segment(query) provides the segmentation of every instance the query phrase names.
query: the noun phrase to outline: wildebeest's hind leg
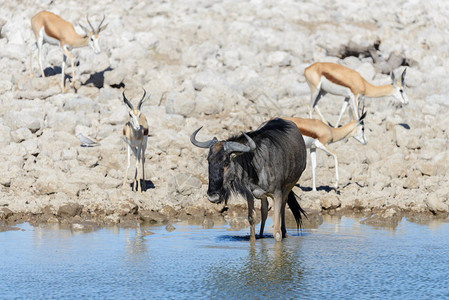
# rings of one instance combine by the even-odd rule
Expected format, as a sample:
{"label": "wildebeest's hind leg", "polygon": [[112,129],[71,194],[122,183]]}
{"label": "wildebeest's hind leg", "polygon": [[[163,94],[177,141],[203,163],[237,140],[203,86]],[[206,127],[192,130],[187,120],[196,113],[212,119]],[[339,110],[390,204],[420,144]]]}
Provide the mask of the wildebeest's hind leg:
{"label": "wildebeest's hind leg", "polygon": [[248,210],[248,220],[250,224],[250,240],[251,242],[255,242],[256,238],[255,237],[255,217],[254,198],[251,196],[247,196]]}
{"label": "wildebeest's hind leg", "polygon": [[281,224],[282,238],[286,238],[287,237],[285,221],[285,210],[287,202],[287,196],[284,196],[283,194],[283,199],[281,209]]}
{"label": "wildebeest's hind leg", "polygon": [[261,222],[259,236],[261,239],[263,236],[264,228],[265,224],[268,214],[268,201],[266,197],[261,199]]}

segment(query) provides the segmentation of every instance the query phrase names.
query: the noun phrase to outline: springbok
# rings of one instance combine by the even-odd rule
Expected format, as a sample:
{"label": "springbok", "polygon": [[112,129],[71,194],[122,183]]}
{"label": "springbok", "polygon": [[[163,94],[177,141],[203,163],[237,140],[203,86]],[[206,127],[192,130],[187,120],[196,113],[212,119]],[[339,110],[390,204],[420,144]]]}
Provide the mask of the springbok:
{"label": "springbok", "polygon": [[317,119],[307,119],[292,117],[284,117],[283,119],[291,121],[296,124],[304,139],[306,147],[309,149],[311,158],[312,168],[313,191],[316,191],[315,170],[316,172],[316,149],[320,149],[333,156],[335,163],[335,174],[336,178],[335,189],[338,188],[339,175],[338,174],[338,164],[337,155],[329,149],[327,145],[347,138],[352,137],[364,145],[368,142],[365,136],[364,119],[367,112],[362,110],[362,114],[360,119],[351,121],[351,122],[341,127],[334,128]]}
{"label": "springbok", "polygon": [[67,57],[71,59],[72,75],[72,88],[76,82],[74,60],[70,50],[73,48],[83,47],[89,45],[97,55],[100,53],[100,49],[98,41],[99,33],[105,29],[108,24],[102,26],[105,18],[105,15],[96,30],[94,29],[87,16],[86,18],[91,30],[88,29],[80,24],[79,25],[84,31],[86,35],[79,35],[75,30],[73,25],[60,17],[48,11],[41,11],[31,18],[31,26],[36,38],[30,58],[30,75],[33,77],[32,63],[33,51],[37,46],[38,54],[38,62],[42,77],[46,77],[45,76],[42,66],[42,47],[44,42],[54,45],[59,45],[63,53],[61,86],[62,91],[65,91],[65,68]]}
{"label": "springbok", "polygon": [[136,158],[136,169],[133,184],[133,191],[137,190],[136,187],[136,179],[137,181],[138,191],[141,192],[141,186],[139,170],[139,163],[141,160],[142,168],[142,181],[145,186],[145,174],[144,170],[145,160],[145,153],[147,145],[148,136],[149,130],[147,120],[141,110],[142,105],[146,99],[146,92],[144,88],[144,93],[136,108],[132,105],[123,92],[123,100],[129,109],[129,114],[128,119],[123,129],[123,137],[128,146],[128,161],[123,184],[123,188],[125,188],[130,164],[131,151],[133,152]]}
{"label": "springbok", "polygon": [[358,99],[360,95],[372,98],[376,98],[390,95],[399,100],[404,104],[408,104],[408,98],[404,90],[405,84],[405,78],[406,70],[404,70],[401,76],[401,80],[396,81],[394,73],[391,73],[392,84],[377,86],[368,83],[358,72],[338,64],[332,63],[319,63],[313,64],[306,68],[304,72],[305,78],[309,86],[311,93],[311,99],[309,109],[309,118],[312,118],[312,112],[314,108],[323,122],[328,123],[320,111],[317,105],[321,97],[328,93],[346,97],[342,107],[335,127],[338,127],[339,123],[344,112],[349,104],[352,111],[352,116],[353,120],[358,120],[360,116],[358,114]]}

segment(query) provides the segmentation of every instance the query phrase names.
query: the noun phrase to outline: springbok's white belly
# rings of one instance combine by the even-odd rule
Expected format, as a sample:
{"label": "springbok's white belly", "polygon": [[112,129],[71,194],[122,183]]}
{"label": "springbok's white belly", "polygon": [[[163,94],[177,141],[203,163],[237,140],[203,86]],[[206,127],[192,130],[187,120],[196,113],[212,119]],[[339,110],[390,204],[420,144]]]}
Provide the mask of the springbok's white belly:
{"label": "springbok's white belly", "polygon": [[59,47],[60,43],[59,40],[56,39],[49,36],[45,33],[45,30],[43,26],[40,31],[40,35],[43,37],[44,42],[54,45],[58,45]]}
{"label": "springbok's white belly", "polygon": [[314,138],[303,135],[304,143],[305,141],[306,148],[311,148],[314,144],[315,139]]}
{"label": "springbok's white belly", "polygon": [[346,97],[349,97],[352,93],[350,89],[344,86],[339,85],[332,82],[327,79],[325,78],[327,77],[322,76],[321,79],[321,89],[326,92],[334,95],[338,95]]}

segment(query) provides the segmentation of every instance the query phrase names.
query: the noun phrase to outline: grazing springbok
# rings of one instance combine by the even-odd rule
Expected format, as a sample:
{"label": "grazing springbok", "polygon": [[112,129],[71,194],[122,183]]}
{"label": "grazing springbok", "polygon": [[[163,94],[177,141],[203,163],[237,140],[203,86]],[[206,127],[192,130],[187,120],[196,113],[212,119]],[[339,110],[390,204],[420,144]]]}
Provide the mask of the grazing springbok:
{"label": "grazing springbok", "polygon": [[[48,11],[41,11],[31,18],[31,26],[36,38],[33,49],[37,47],[38,53],[38,62],[42,77],[45,77],[42,65],[42,47],[44,42],[54,45],[58,45],[61,49],[63,53],[61,87],[62,91],[65,91],[65,68],[67,57],[71,59],[72,75],[72,86],[74,86],[76,81],[75,72],[74,60],[72,55],[70,49],[79,47],[90,46],[96,54],[100,54],[100,49],[98,41],[99,33],[105,29],[107,25],[102,26],[105,16],[104,16],[97,29],[94,28],[87,17],[86,18],[91,30],[88,29],[80,24],[79,25],[84,31],[86,35],[79,35],[75,30],[73,25],[60,17]],[[32,62],[33,50],[30,57],[30,74],[33,78]]]}
{"label": "grazing springbok", "polygon": [[296,124],[304,139],[306,147],[310,150],[311,161],[312,165],[313,185],[313,191],[316,191],[316,183],[315,179],[316,169],[316,149],[320,149],[333,156],[335,163],[335,174],[336,178],[335,189],[338,188],[339,175],[338,174],[338,164],[337,155],[327,147],[330,144],[352,137],[364,145],[368,142],[365,136],[364,120],[367,112],[362,110],[362,114],[360,119],[351,121],[351,122],[341,127],[334,128],[317,119],[307,119],[292,117],[286,117],[282,119],[291,121]]}
{"label": "grazing springbok", "polygon": [[209,184],[207,194],[209,201],[216,203],[227,202],[231,193],[240,194],[248,201],[248,218],[250,225],[250,241],[255,242],[255,219],[254,198],[262,199],[262,205],[262,219],[260,235],[263,236],[263,228],[268,210],[267,196],[274,200],[274,238],[279,241],[286,237],[285,218],[285,207],[287,202],[294,215],[299,228],[301,221],[301,216],[304,212],[297,201],[292,189],[299,179],[306,166],[306,148],[302,135],[292,122],[277,118],[269,121],[255,131],[249,132],[220,141],[215,138],[205,142],[196,141],[196,136],[201,127],[192,134],[190,140],[197,147],[209,149],[208,159],[209,169]]}
{"label": "grazing springbok", "polygon": [[130,164],[131,151],[133,152],[136,158],[136,169],[133,184],[133,191],[137,190],[136,187],[136,182],[137,180],[138,191],[142,192],[139,170],[139,163],[141,160],[142,170],[142,181],[145,186],[145,173],[144,169],[145,161],[145,153],[147,145],[148,136],[149,130],[147,120],[141,110],[142,105],[146,99],[146,92],[144,88],[144,93],[136,108],[132,105],[123,92],[123,100],[129,109],[129,114],[128,119],[123,129],[123,137],[128,146],[128,161],[123,184],[123,188],[125,188]]}
{"label": "grazing springbok", "polygon": [[391,75],[392,84],[377,86],[368,83],[358,72],[338,64],[332,63],[314,63],[305,69],[304,74],[311,92],[311,99],[309,109],[309,118],[312,118],[312,111],[315,109],[323,122],[328,123],[320,111],[317,105],[321,97],[327,93],[346,97],[342,107],[335,127],[338,127],[343,114],[349,104],[352,111],[352,120],[359,120],[358,109],[358,99],[360,95],[372,98],[376,98],[390,95],[399,100],[404,104],[408,104],[408,98],[404,90],[405,84],[405,78],[406,70],[404,70],[401,76],[401,80],[396,81],[393,71]]}

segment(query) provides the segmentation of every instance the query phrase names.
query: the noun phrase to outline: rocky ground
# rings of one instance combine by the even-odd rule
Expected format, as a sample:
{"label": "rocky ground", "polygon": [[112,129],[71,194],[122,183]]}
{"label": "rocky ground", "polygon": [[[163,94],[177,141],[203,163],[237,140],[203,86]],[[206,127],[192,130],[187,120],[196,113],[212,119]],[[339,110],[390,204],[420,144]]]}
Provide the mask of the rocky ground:
{"label": "rocky ground", "polygon": [[[197,138],[226,138],[243,130],[250,131],[274,116],[307,116],[310,93],[303,74],[305,67],[317,61],[336,62],[357,70],[370,82],[376,84],[390,83],[388,72],[392,70],[398,75],[407,67],[406,83],[410,104],[404,107],[390,97],[366,100],[368,145],[363,146],[352,139],[331,145],[339,159],[340,185],[337,191],[331,188],[335,182],[333,159],[318,151],[317,192],[311,191],[311,170],[309,165],[295,189],[303,207],[309,212],[326,213],[361,212],[372,225],[399,219],[404,213],[428,217],[446,218],[449,211],[448,133],[449,123],[449,83],[446,71],[449,67],[449,3],[442,1],[372,1],[347,2],[342,0],[280,1],[161,1],[151,2],[102,0],[97,2],[81,1],[43,1],[2,2],[0,14],[0,219],[5,225],[21,221],[74,223],[89,227],[92,221],[108,224],[135,224],[137,220],[151,222],[168,222],[185,217],[201,221],[206,227],[224,218],[231,224],[245,222],[244,203],[240,198],[230,201],[228,209],[209,203],[205,196],[208,181],[206,151],[190,145],[189,136],[198,126],[205,126]],[[58,47],[45,45],[43,63],[47,77],[41,79],[35,57],[33,66],[34,78],[30,79],[29,54],[34,39],[29,20],[34,14],[45,8],[76,24],[85,24],[86,12],[95,25],[105,13],[108,27],[100,36],[101,54],[96,55],[87,47],[72,50],[77,62],[77,81],[74,88],[62,94],[59,86],[62,55]],[[125,88],[129,99],[140,99],[143,87],[152,94],[142,110],[149,120],[150,134],[146,156],[147,191],[141,194],[121,189],[128,152],[120,135],[128,113],[120,95]],[[321,110],[330,121],[335,121],[343,99],[327,95],[320,103]],[[92,148],[81,148],[76,133],[81,133],[98,141],[102,145]]]}

